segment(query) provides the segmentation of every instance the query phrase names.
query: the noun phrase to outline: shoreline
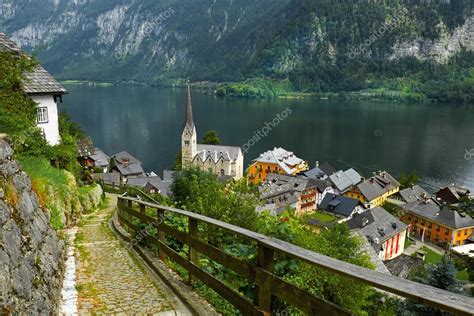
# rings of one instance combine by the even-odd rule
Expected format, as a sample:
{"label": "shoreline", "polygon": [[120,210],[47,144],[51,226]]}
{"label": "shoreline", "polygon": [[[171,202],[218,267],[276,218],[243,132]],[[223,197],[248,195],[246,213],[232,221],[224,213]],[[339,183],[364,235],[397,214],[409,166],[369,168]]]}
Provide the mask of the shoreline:
{"label": "shoreline", "polygon": [[[445,103],[458,104],[460,103],[454,100],[445,100],[429,99],[414,95],[403,95],[401,91],[391,90],[382,91],[377,89],[368,89],[356,91],[324,92],[292,92],[292,91],[277,93],[273,95],[257,96],[259,95],[236,95],[231,93],[223,95],[218,92],[217,88],[232,84],[237,84],[240,82],[224,82],[199,81],[190,83],[194,90],[203,91],[205,95],[216,96],[222,98],[253,99],[284,99],[288,100],[297,99],[341,100],[368,101],[390,102],[404,104],[414,104],[418,105],[423,104]],[[166,88],[184,88],[186,84],[185,80],[178,79],[169,81],[169,83],[152,83],[137,81],[111,82],[103,81],[80,80],[67,79],[69,80],[60,80],[60,83],[66,86],[87,86],[107,88],[110,87],[118,87],[122,86],[131,87]],[[460,104],[468,105],[474,105],[474,103],[467,102]]]}

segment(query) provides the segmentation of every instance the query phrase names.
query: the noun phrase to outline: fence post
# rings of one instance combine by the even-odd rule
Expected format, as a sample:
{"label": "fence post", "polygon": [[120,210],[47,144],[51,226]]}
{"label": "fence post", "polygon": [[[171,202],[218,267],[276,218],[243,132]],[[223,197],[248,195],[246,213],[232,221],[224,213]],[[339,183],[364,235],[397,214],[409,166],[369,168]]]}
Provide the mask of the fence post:
{"label": "fence post", "polygon": [[[158,236],[161,243],[165,244],[166,236],[165,238],[165,233],[161,228],[160,230],[160,225],[165,225],[164,220],[164,211],[160,209],[157,209],[157,216],[158,232]],[[166,256],[161,246],[159,248],[159,257],[160,257],[163,262]]]}
{"label": "fence post", "polygon": [[[190,236],[197,239],[199,238],[198,225],[198,220],[190,218],[188,218],[189,224],[189,236]],[[198,254],[198,252],[189,245],[188,244],[189,250],[188,257],[191,262],[196,265],[199,265]],[[191,274],[189,271],[189,277],[188,281],[190,285],[195,279]]]}
{"label": "fence post", "polygon": [[[265,281],[264,284],[257,285],[255,291],[255,303],[262,312],[266,315],[270,315],[271,293],[271,284],[267,281]],[[263,245],[259,243],[257,245],[257,269],[259,268],[266,271],[271,272],[273,271],[274,250]]]}

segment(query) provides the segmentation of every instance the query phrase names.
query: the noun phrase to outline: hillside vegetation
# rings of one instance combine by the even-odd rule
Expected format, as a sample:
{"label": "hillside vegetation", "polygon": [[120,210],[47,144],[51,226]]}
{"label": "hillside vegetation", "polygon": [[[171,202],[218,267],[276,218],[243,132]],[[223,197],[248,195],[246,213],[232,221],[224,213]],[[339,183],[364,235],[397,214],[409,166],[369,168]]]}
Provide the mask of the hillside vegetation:
{"label": "hillside vegetation", "polygon": [[[195,81],[228,82],[219,89],[220,95],[263,97],[299,92],[315,93],[342,92],[345,96],[358,98],[377,97],[399,100],[422,101],[428,99],[444,101],[473,102],[474,42],[474,23],[473,2],[469,0],[443,1],[419,1],[397,0],[392,1],[270,0],[251,1],[171,0],[158,2],[153,0],[53,1],[20,3],[14,0],[5,0],[0,5],[0,27],[27,49],[37,51],[49,70],[62,79],[70,79],[112,82],[144,82],[154,84],[174,84],[187,77]],[[262,80],[273,84],[261,87]]]}
{"label": "hillside vegetation", "polygon": [[62,140],[61,144],[53,147],[47,144],[36,125],[36,104],[23,93],[23,73],[30,71],[36,65],[36,61],[25,56],[18,58],[7,52],[0,52],[0,133],[8,134],[15,152],[15,158],[20,161],[21,167],[31,178],[32,188],[39,198],[40,206],[49,213],[52,226],[56,229],[60,229],[75,224],[83,212],[90,211],[101,203],[102,191],[100,187],[96,186],[89,187],[83,186],[76,180],[81,178],[81,169],[76,160],[76,138],[80,137],[82,133],[76,124],[72,123],[67,116],[62,115],[60,119],[60,132]]}

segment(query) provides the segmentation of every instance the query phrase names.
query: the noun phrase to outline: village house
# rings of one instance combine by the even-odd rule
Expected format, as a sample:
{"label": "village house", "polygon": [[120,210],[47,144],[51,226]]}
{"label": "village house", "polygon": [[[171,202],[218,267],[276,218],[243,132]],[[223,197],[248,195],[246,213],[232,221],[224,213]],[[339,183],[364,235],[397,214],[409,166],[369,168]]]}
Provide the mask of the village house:
{"label": "village house", "polygon": [[202,144],[197,144],[197,134],[195,125],[193,119],[193,115],[191,95],[191,90],[188,83],[187,90],[187,99],[185,119],[181,138],[182,160],[182,167],[186,168],[190,166],[195,166],[203,170],[211,172],[221,177],[228,176],[237,180],[243,177],[243,172],[244,158],[243,153],[240,147]]}
{"label": "village house", "polygon": [[111,161],[111,168],[112,172],[116,172],[120,174],[121,184],[126,184],[129,178],[143,177],[146,176],[144,171],[142,167],[142,163],[136,158],[127,152],[124,151],[119,153],[112,156]]}
{"label": "village house", "polygon": [[158,176],[151,176],[149,177],[144,177],[128,178],[127,184],[126,185],[128,186],[140,188],[142,190],[147,193],[161,193],[162,181],[160,177]]}
{"label": "village house", "polygon": [[310,212],[316,210],[316,202],[318,191],[314,180],[303,177],[275,174],[269,174],[265,182],[259,186],[260,198],[266,202],[267,208],[277,210],[284,210],[290,207],[295,209],[296,213],[301,213]]}
{"label": "village house", "polygon": [[364,212],[365,210],[363,204],[359,200],[351,198],[342,195],[329,194],[328,193],[318,207],[318,211],[323,211],[338,218],[338,223],[342,223],[347,221],[351,219],[355,214]]}
{"label": "village house", "polygon": [[110,158],[105,152],[98,148],[94,148],[94,150],[93,154],[88,157],[92,163],[93,167],[96,169],[100,169],[103,173],[107,173],[110,163]]}
{"label": "village house", "polygon": [[442,207],[434,200],[426,199],[428,200],[408,203],[401,206],[405,213],[401,218],[403,222],[410,225],[410,231],[413,236],[424,241],[430,241],[439,244],[447,244],[451,246],[457,246],[464,245],[474,231],[474,219],[467,214],[450,209],[447,207]]}
{"label": "village house", "polygon": [[[59,132],[59,120],[57,103],[62,101],[62,96],[67,93],[66,89],[53,78],[41,65],[37,65],[36,69],[29,73],[24,74],[23,86],[25,94],[29,96],[37,105],[37,125],[42,131],[47,142],[53,146],[59,144],[61,140]],[[9,51],[18,56],[24,54],[17,44],[4,34],[0,32],[0,51]]]}
{"label": "village house", "polygon": [[284,148],[274,148],[274,149],[261,154],[258,158],[254,159],[248,169],[248,183],[257,185],[264,182],[269,174],[274,174],[295,175],[307,170],[308,166],[307,162],[294,155],[293,152],[286,151]]}
{"label": "village house", "polygon": [[348,222],[350,229],[357,232],[361,237],[366,238],[378,254],[379,258],[384,261],[393,259],[403,254],[408,226],[393,216],[384,209],[380,207],[376,207],[360,214],[355,214]]}
{"label": "village house", "polygon": [[356,185],[361,182],[362,178],[359,173],[352,168],[345,171],[340,170],[336,172],[329,176],[329,179],[332,183],[335,190],[335,194],[343,194],[350,190]]}
{"label": "village house", "polygon": [[314,179],[324,180],[326,179],[337,171],[334,167],[327,162],[321,165],[320,166],[319,161],[316,161],[315,166],[315,167],[309,170],[300,173],[298,174],[303,175],[309,178]]}
{"label": "village house", "polygon": [[466,198],[470,196],[470,192],[468,189],[457,186],[452,185],[441,189],[437,192],[435,194],[437,200],[446,203],[453,205],[460,203],[462,198]]}
{"label": "village house", "polygon": [[369,208],[380,206],[392,195],[399,192],[400,187],[400,183],[392,176],[388,172],[384,171],[379,171],[378,173],[374,173],[372,177],[362,182],[344,194],[347,196],[353,198],[359,199],[363,203],[365,203],[366,207]]}
{"label": "village house", "polygon": [[402,204],[420,201],[424,201],[427,199],[431,199],[431,196],[425,189],[418,185],[414,185],[410,187],[402,190],[401,190],[390,197],[390,202],[394,202],[396,204]]}

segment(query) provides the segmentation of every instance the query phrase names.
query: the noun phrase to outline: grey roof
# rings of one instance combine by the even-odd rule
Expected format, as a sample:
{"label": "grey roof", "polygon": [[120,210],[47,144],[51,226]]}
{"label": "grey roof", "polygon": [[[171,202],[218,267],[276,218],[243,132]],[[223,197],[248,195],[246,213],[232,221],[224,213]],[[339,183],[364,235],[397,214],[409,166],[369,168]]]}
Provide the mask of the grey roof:
{"label": "grey roof", "polygon": [[335,186],[337,189],[343,193],[345,192],[355,185],[357,185],[362,179],[359,173],[353,169],[351,168],[343,172],[342,170],[337,172],[333,174],[329,177],[331,181]]}
{"label": "grey roof", "polygon": [[288,175],[270,173],[267,177],[265,182],[259,186],[261,198],[266,199],[283,194],[291,192],[302,192],[308,188],[316,186],[312,183],[310,179],[303,177]]}
{"label": "grey roof", "polygon": [[129,164],[133,164],[136,163],[141,164],[141,161],[129,153],[125,151],[123,151],[121,152],[116,154],[111,157],[116,161],[120,163],[124,163],[124,162],[128,161]]}
{"label": "grey roof", "polygon": [[163,173],[163,181],[166,182],[173,182],[174,180],[175,175],[175,171],[173,170],[164,170]]}
{"label": "grey roof", "polygon": [[323,171],[327,176],[329,176],[333,174],[337,171],[334,167],[327,162],[326,162],[320,166],[319,165],[319,169]]}
{"label": "grey roof", "polygon": [[398,194],[402,199],[403,200],[407,203],[426,200],[424,199],[427,198],[431,198],[431,197],[428,192],[418,185],[416,185],[412,186],[412,187],[401,190]]}
{"label": "grey roof", "polygon": [[288,151],[280,147],[278,148],[275,147],[273,150],[270,150],[263,153],[257,158],[251,161],[253,163],[258,162],[265,163],[269,163],[276,164],[283,170],[288,174],[292,174],[297,170],[296,168],[298,165],[305,164],[305,161],[295,156],[293,152]]}
{"label": "grey roof", "polygon": [[121,164],[117,163],[115,166],[120,173],[124,176],[135,175],[139,175],[144,174],[144,171],[141,165],[142,164],[137,163]]}
{"label": "grey roof", "polygon": [[[37,66],[33,72],[27,73],[24,74],[25,79],[23,83],[25,93],[30,95],[39,94],[46,94],[61,95],[67,93],[66,89],[49,74],[41,65],[37,65]],[[16,54],[21,54],[23,53],[20,47],[14,42],[5,34],[0,32],[0,50],[9,50]]]}
{"label": "grey roof", "polygon": [[211,145],[203,144],[197,144],[197,156],[203,162],[207,160],[207,159],[211,159],[213,162],[217,162],[221,159],[225,161],[230,161],[235,162],[241,154],[241,148],[234,146]]}
{"label": "grey roof", "polygon": [[376,175],[357,185],[358,188],[363,195],[367,201],[371,201],[378,197],[379,197],[391,190],[395,188],[400,186],[400,183],[386,171],[381,171]]}
{"label": "grey roof", "polygon": [[93,160],[96,167],[105,167],[109,166],[110,162],[110,157],[101,150],[102,149],[96,148],[95,147],[94,154],[89,157],[89,158]]}
{"label": "grey roof", "polygon": [[127,185],[132,186],[143,188],[144,188],[148,185],[150,185],[155,188],[158,189],[162,181],[160,177],[158,176],[154,176],[156,177],[143,177],[129,178],[127,181]]}
{"label": "grey roof", "polygon": [[445,225],[456,229],[474,226],[474,219],[469,216],[468,214],[462,213],[442,207],[434,203],[420,202],[411,202],[401,206],[404,210],[416,215]]}
{"label": "grey roof", "polygon": [[97,173],[93,175],[93,177],[95,180],[99,180],[104,182],[105,184],[116,185],[120,185],[120,174],[116,172],[113,172],[109,173]]}
{"label": "grey roof", "polygon": [[355,214],[348,222],[349,227],[354,230],[358,230],[359,234],[366,237],[368,241],[372,243],[375,246],[379,246],[386,240],[392,237],[407,228],[408,226],[381,207],[377,207],[360,214]]}
{"label": "grey roof", "polygon": [[9,50],[15,53],[20,54],[22,53],[22,51],[15,42],[10,39],[7,35],[1,32],[0,33],[0,50]]}
{"label": "grey roof", "polygon": [[94,152],[94,148],[92,140],[90,137],[84,137],[86,138],[78,139],[76,141],[76,156],[80,158],[88,157],[92,155]]}
{"label": "grey roof", "polygon": [[341,195],[337,195],[328,193],[319,205],[319,209],[344,217],[349,217],[354,211],[359,204],[360,206],[360,201],[356,199],[351,198]]}
{"label": "grey roof", "polygon": [[327,188],[331,186],[331,184],[329,181],[317,179],[310,179],[308,185],[309,186],[313,186],[317,188],[320,193],[323,193]]}
{"label": "grey roof", "polygon": [[67,93],[66,89],[58,82],[39,64],[34,71],[30,73],[26,73],[24,82],[23,82],[25,93],[30,95],[39,94],[50,94],[59,95]]}

